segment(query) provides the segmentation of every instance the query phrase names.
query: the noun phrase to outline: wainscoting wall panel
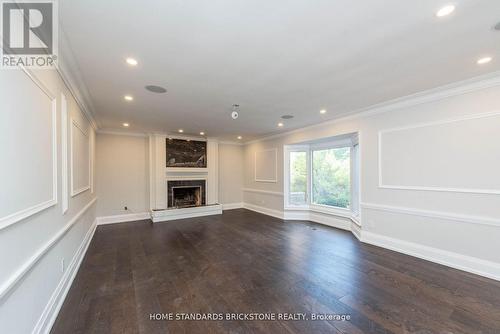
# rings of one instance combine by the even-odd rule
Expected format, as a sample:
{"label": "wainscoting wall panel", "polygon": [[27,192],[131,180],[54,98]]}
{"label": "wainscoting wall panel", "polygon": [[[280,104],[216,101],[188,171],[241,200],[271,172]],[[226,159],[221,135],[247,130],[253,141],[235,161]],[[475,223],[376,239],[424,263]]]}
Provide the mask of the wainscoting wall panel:
{"label": "wainscoting wall panel", "polygon": [[255,182],[277,182],[277,149],[275,148],[256,151],[255,154]]}
{"label": "wainscoting wall panel", "polygon": [[[73,276],[91,238],[96,215],[96,199],[88,192],[68,199],[70,177],[65,162],[69,156],[69,118],[73,119],[83,126],[87,134],[92,135],[94,130],[89,124],[95,124],[89,112],[81,109],[82,103],[75,100],[75,95],[57,70],[40,70],[19,68],[3,71],[0,77],[0,99],[2,107],[0,114],[0,149],[2,160],[0,171],[3,177],[0,192],[0,333],[48,333]],[[73,156],[75,161],[90,159],[88,150],[80,150],[83,156]],[[60,190],[64,195],[59,197]]]}
{"label": "wainscoting wall panel", "polygon": [[68,182],[69,178],[68,157],[68,109],[66,96],[63,94],[61,94],[61,166],[61,192],[62,212],[64,215],[67,211],[69,206],[69,191]]}
{"label": "wainscoting wall panel", "polygon": [[7,177],[2,178],[2,197],[0,201],[0,229],[21,220],[50,207],[57,203],[57,132],[56,99],[54,94],[39,80],[26,70],[4,71],[0,77],[0,89],[2,93],[2,111],[0,115],[0,133],[8,139],[0,141],[0,150],[3,162],[0,166],[0,174]]}
{"label": "wainscoting wall panel", "polygon": [[85,191],[90,189],[91,176],[90,173],[91,164],[90,157],[91,152],[90,147],[90,137],[87,129],[73,119],[72,118],[71,125],[71,195],[75,196]]}
{"label": "wainscoting wall panel", "polygon": [[442,191],[493,194],[500,194],[500,180],[497,168],[500,164],[500,155],[495,153],[498,148],[497,144],[500,140],[500,112],[489,112],[480,114],[386,130],[379,131],[379,183],[381,188],[416,190]]}

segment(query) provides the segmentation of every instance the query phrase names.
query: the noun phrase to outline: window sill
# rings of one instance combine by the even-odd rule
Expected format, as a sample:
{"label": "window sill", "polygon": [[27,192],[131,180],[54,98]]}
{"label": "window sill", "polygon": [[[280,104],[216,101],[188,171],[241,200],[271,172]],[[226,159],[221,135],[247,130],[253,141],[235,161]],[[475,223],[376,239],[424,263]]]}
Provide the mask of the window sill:
{"label": "window sill", "polygon": [[284,211],[300,211],[305,212],[303,211],[318,213],[325,214],[338,217],[347,218],[355,221],[359,226],[359,221],[352,211],[348,209],[330,207],[326,206],[311,204],[312,205],[298,206],[288,206],[284,207]]}
{"label": "window sill", "polygon": [[310,209],[311,208],[307,205],[300,206],[296,206],[288,205],[290,206],[285,206],[284,209],[286,211],[309,211]]}
{"label": "window sill", "polygon": [[350,209],[338,208],[321,205],[313,204],[311,204],[309,210],[315,212],[327,214],[344,217],[346,218],[350,218],[352,217],[352,213]]}

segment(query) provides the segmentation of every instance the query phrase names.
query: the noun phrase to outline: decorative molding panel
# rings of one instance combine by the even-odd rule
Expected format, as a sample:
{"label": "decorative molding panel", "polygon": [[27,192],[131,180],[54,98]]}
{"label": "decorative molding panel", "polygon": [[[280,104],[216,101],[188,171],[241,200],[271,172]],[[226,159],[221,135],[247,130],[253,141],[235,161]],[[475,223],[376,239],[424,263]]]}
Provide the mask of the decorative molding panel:
{"label": "decorative molding panel", "polygon": [[62,213],[65,214],[69,207],[69,199],[68,178],[69,178],[68,171],[69,173],[68,166],[68,115],[67,100],[65,95],[61,92],[61,161],[62,165],[61,176],[61,180]]}
{"label": "decorative molding panel", "polygon": [[94,189],[95,187],[94,183],[95,173],[95,145],[96,139],[95,132],[91,130],[90,131],[90,181],[90,189],[92,194],[94,193]]}
{"label": "decorative molding panel", "polygon": [[[497,167],[500,163],[500,155],[496,154],[500,137],[498,130],[500,126],[500,112],[496,111],[451,119],[379,131],[378,141],[379,188],[396,189],[485,194],[500,194],[500,184]],[[478,152],[477,147],[482,147]]]}
{"label": "decorative molding panel", "polygon": [[[71,196],[73,197],[81,193],[90,189],[91,175],[91,158],[90,137],[88,131],[87,131],[73,119],[71,121],[71,128],[70,132],[71,142]],[[86,182],[79,184],[78,181],[85,177]],[[87,170],[80,170],[86,166]],[[83,156],[83,161],[80,161],[82,154]],[[85,154],[86,151],[87,157]]]}
{"label": "decorative molding panel", "polygon": [[254,170],[255,178],[255,182],[267,182],[276,183],[277,181],[278,170],[277,153],[277,148],[273,148],[271,149],[267,149],[255,152]]}
{"label": "decorative molding panel", "polygon": [[[4,193],[8,194],[9,198],[2,199],[0,205],[0,230],[57,204],[57,113],[56,96],[34,75],[28,69],[20,68],[19,70],[5,71],[0,82],[5,97],[2,101],[3,112],[0,121],[3,125],[0,129],[13,141],[0,144],[3,158],[10,162],[0,167],[1,175],[8,175],[8,179],[2,185]],[[23,91],[9,91],[10,87],[24,87]],[[15,193],[22,194],[22,197],[11,196]]]}

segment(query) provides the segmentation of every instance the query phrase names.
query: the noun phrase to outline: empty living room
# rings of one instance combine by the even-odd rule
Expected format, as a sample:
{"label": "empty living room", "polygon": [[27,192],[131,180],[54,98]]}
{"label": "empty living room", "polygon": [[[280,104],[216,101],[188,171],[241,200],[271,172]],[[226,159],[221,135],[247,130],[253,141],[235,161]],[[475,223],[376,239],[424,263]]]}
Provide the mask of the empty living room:
{"label": "empty living room", "polygon": [[0,334],[126,334],[267,333],[314,334],[500,334],[500,0],[361,1],[357,0],[134,0],[0,0]]}

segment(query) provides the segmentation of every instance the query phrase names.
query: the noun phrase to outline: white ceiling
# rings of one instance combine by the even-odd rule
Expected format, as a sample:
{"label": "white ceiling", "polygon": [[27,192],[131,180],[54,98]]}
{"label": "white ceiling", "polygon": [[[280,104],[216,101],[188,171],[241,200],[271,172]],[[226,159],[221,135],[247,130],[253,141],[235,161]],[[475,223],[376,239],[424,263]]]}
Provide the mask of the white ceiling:
{"label": "white ceiling", "polygon": [[[175,132],[182,127],[187,135],[204,131],[210,136],[232,141],[239,134],[246,140],[321,122],[371,105],[457,81],[500,70],[500,32],[492,29],[500,20],[500,0],[457,0],[456,11],[449,17],[438,19],[434,13],[449,1],[434,0],[405,1],[397,0],[372,1],[360,0],[197,0],[142,1],[132,0],[60,0],[60,18],[94,106],[98,122],[103,129],[120,129],[123,122],[131,123],[130,132]],[[163,86],[168,90],[168,94],[154,94],[143,89],[148,83]],[[496,57],[490,64],[478,66],[475,61],[484,54]],[[240,118],[234,122],[230,116],[232,103],[240,104]],[[276,126],[284,113],[296,116],[281,129]],[[128,55],[136,58],[140,64],[134,68],[126,65],[124,60]],[[134,102],[124,102],[124,94],[134,95]],[[328,109],[327,115],[318,114],[321,108]]]}

